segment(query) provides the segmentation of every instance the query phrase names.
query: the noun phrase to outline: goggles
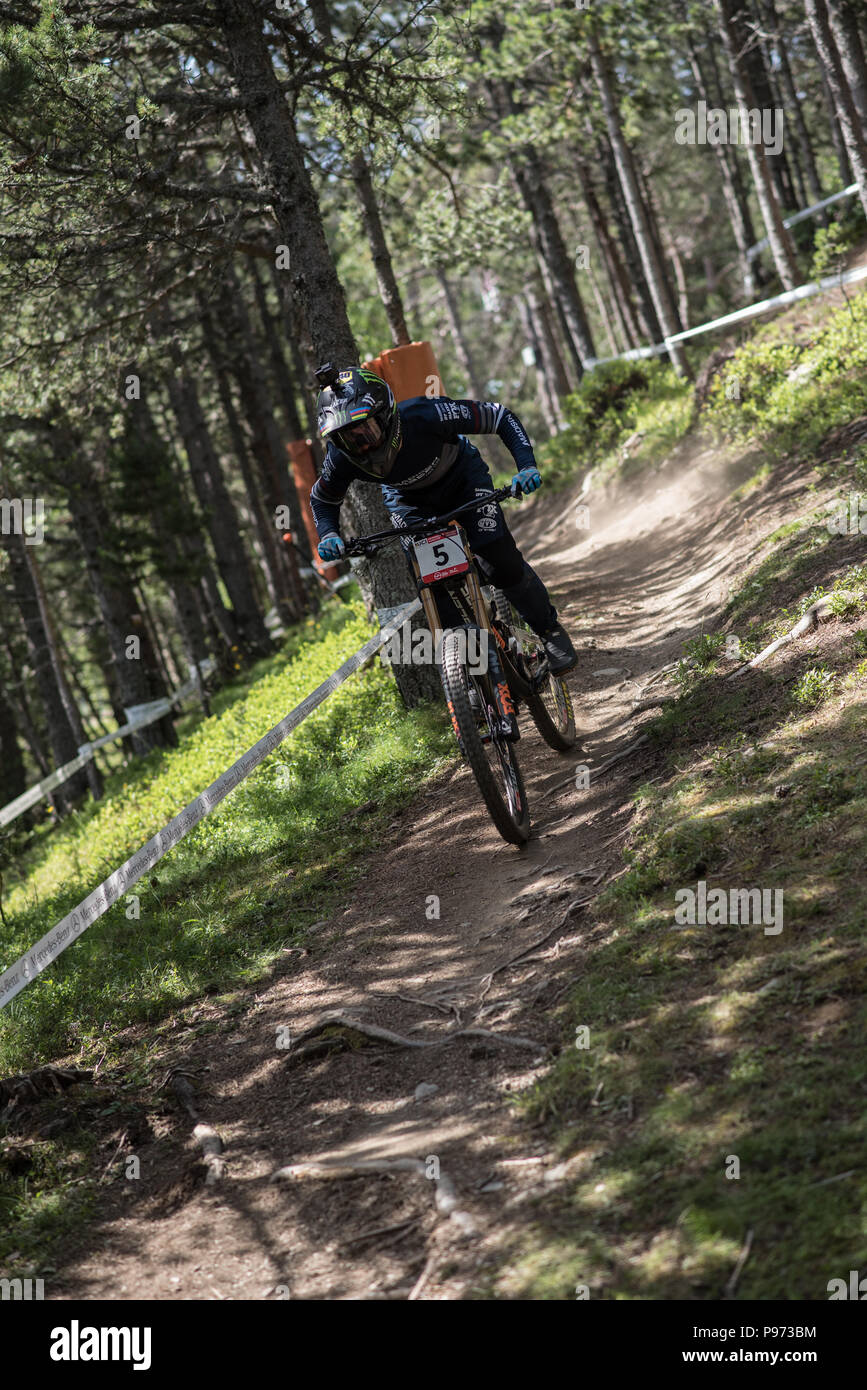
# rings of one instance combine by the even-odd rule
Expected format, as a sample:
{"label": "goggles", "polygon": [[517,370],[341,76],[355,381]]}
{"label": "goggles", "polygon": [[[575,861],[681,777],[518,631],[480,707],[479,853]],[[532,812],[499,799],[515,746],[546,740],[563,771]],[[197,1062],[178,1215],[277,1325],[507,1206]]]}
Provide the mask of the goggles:
{"label": "goggles", "polygon": [[363,457],[382,443],[384,437],[382,428],[378,420],[371,415],[357,422],[344,426],[334,434],[340,448],[351,456]]}

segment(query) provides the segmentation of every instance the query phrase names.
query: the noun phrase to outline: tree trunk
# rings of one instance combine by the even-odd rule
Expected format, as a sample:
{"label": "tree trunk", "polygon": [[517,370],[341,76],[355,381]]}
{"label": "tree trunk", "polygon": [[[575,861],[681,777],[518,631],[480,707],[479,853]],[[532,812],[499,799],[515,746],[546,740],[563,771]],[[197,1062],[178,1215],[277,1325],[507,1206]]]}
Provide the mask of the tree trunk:
{"label": "tree trunk", "polygon": [[[722,190],[737,251],[739,268],[746,295],[750,295],[753,290],[753,266],[747,253],[756,240],[752,226],[748,206],[734,155],[724,143],[718,142],[712,146],[720,174]],[[688,47],[688,54],[698,97],[705,102],[708,109],[719,106],[719,94],[712,90],[706,77],[696,48],[690,43]]]}
{"label": "tree trunk", "polygon": [[531,238],[542,282],[544,303],[547,307],[553,346],[563,367],[567,381],[567,388],[570,393],[579,387],[583,370],[583,362],[575,346],[555,284],[541,246],[537,229],[531,226]]}
{"label": "tree trunk", "polygon": [[314,455],[317,467],[320,471],[324,455],[322,443],[317,434],[316,393],[313,385],[315,378],[313,374],[318,364],[315,360],[312,341],[304,323],[297,301],[293,299],[285,280],[276,268],[272,266],[272,277],[281,308],[283,325],[292,363],[292,370],[301,392],[302,416],[306,423],[307,436]]}
{"label": "tree trunk", "polygon": [[173,509],[178,507],[177,483],[168,453],[161,438],[147,398],[143,396],[137,407],[138,439],[144,446],[151,459],[150,476],[156,485],[146,490],[153,530],[161,557],[160,573],[171,597],[187,662],[194,668],[200,695],[207,713],[207,701],[203,698],[200,667],[210,654],[192,567],[185,557],[174,523]]}
{"label": "tree trunk", "polygon": [[282,242],[289,254],[288,277],[312,336],[318,361],[332,360],[346,366],[358,362],[357,349],[347,315],[345,298],[324,233],[319,204],[303,155],[290,106],[275,74],[260,7],[252,0],[215,0],[214,7],[229,55],[233,76],[250,124],[263,165],[265,179],[274,196],[273,206]]}
{"label": "tree trunk", "polygon": [[[254,0],[215,0],[215,7],[236,83],[261,157],[281,237],[290,257],[289,275],[301,322],[307,327],[318,362],[330,360],[344,367],[358,362],[357,347],[348,318],[344,293],[326,240],[319,204],[304,158],[290,106],[275,74],[260,11]],[[382,549],[375,564],[359,576],[370,608],[389,609],[415,597],[410,574],[398,547],[390,546]],[[347,499],[347,517],[358,533],[384,529],[390,523],[379,490],[354,484]],[[395,678],[407,704],[421,698],[442,698],[436,671],[423,667],[395,666]]]}
{"label": "tree trunk", "polygon": [[170,493],[173,509],[173,522],[181,561],[193,587],[194,595],[212,652],[225,663],[226,653],[233,648],[240,649],[241,637],[235,616],[225,604],[219,590],[214,561],[207,543],[208,533],[202,522],[198,503],[190,484],[181,449],[175,442],[175,416],[164,380],[160,390],[153,395],[154,416],[160,438],[166,448],[171,477]]}
{"label": "tree trunk", "polygon": [[[25,547],[25,557],[30,569],[50,652],[58,687],[70,725],[76,740],[76,749],[89,741],[81,719],[77,704],[70,688],[63,663],[62,646],[58,640],[51,608],[46,598],[39,564],[31,548]],[[101,799],[104,793],[104,783],[100,772],[94,761],[90,760],[84,769],[90,790],[95,800]]]}
{"label": "tree trunk", "polygon": [[[764,0],[762,11],[774,35],[774,41],[780,60],[780,75],[788,109],[794,118],[797,137],[798,155],[804,169],[810,204],[823,201],[824,194],[818,174],[812,140],[804,116],[802,103],[798,96],[787,48],[776,11],[775,0]],[[817,216],[822,225],[827,225],[827,211],[823,209]]]}
{"label": "tree trunk", "polygon": [[569,383],[553,337],[553,326],[550,321],[551,310],[543,293],[538,272],[529,276],[524,295],[529,325],[536,357],[537,370],[546,400],[550,435],[554,434],[565,425],[566,419],[562,403],[569,393]]}
{"label": "tree trunk", "polygon": [[628,277],[635,289],[637,300],[636,312],[639,326],[639,338],[643,336],[649,344],[661,341],[663,335],[649,290],[642,266],[637,243],[623,196],[623,192],[617,173],[611,144],[606,134],[600,142],[600,163],[605,172],[606,188],[628,273]]}
{"label": "tree trunk", "polygon": [[7,655],[10,672],[22,673],[22,678],[17,681],[9,680],[9,687],[15,689],[15,701],[17,716],[35,764],[39,770],[40,780],[49,774],[51,767],[41,736],[36,727],[36,721],[31,710],[25,681],[22,671],[22,662],[17,655],[7,629],[3,636],[4,648]]}
{"label": "tree trunk", "polygon": [[249,267],[264,338],[268,348],[273,381],[277,391],[289,434],[289,439],[293,441],[300,440],[303,435],[303,428],[298,409],[294,384],[284,356],[279,319],[269,308],[266,287],[255,261],[251,258]]}
{"label": "tree trunk", "polygon": [[167,380],[168,390],[188,459],[193,486],[216,553],[218,566],[231,602],[242,646],[251,657],[259,657],[270,652],[272,644],[257,601],[250,565],[242,543],[239,523],[204,416],[194,382],[184,367],[176,343],[169,350],[177,372]]}
{"label": "tree trunk", "polygon": [[[127,707],[165,698],[168,693],[130,580],[117,547],[111,543],[113,528],[99,482],[79,453],[77,458],[67,449],[65,456],[73,461],[67,481],[69,507],[75,532],[82,550],[89,581],[101,613],[122,704]],[[175,741],[170,719],[165,718],[131,734],[132,746],[136,753],[145,754],[153,748],[171,746]],[[135,647],[130,642],[131,638],[139,639]]]}
{"label": "tree trunk", "polygon": [[636,170],[641,198],[646,211],[653,245],[657,260],[663,270],[662,285],[667,298],[668,311],[679,332],[687,328],[687,323],[680,312],[678,296],[675,291],[668,273],[669,261],[678,291],[679,285],[677,280],[678,268],[673,255],[666,251],[660,220],[653,197],[651,187],[647,178],[641,169]]}
{"label": "tree trunk", "polygon": [[254,529],[261,541],[263,563],[270,602],[279,610],[282,605],[291,603],[287,576],[281,564],[276,534],[251,466],[248,448],[248,441],[237,412],[230,384],[221,353],[215,344],[212,331],[203,323],[223,413],[226,420],[233,449],[243,481]]}
{"label": "tree trunk", "polygon": [[[731,18],[737,45],[739,61],[752,94],[753,105],[760,111],[781,110],[783,104],[776,90],[766,59],[766,52],[763,39],[748,22],[751,17],[739,0],[735,0]],[[798,207],[784,146],[777,154],[766,151],[767,165],[781,209],[792,212]]]}
{"label": "tree trunk", "polygon": [[[750,261],[745,252],[758,241],[751,211],[746,184],[737,147],[718,144],[713,148],[722,155],[722,163],[728,171],[733,203],[736,207],[736,216],[742,227],[742,234],[745,245],[743,257],[747,264],[743,267],[745,292],[751,297],[756,287],[766,283],[769,277],[765,271],[760,260]],[[709,106],[723,108],[727,105],[715,49],[718,42],[718,34],[705,29],[704,68],[700,67],[698,76],[702,82],[702,93]]]}
{"label": "tree trunk", "polygon": [[628,278],[616,245],[611,235],[586,163],[577,152],[573,152],[583,196],[607,273],[619,326],[626,348],[630,349],[638,346],[640,338],[638,325],[632,305]]}
{"label": "tree trunk", "polygon": [[[791,108],[790,95],[783,70],[784,50],[781,38],[775,31],[773,18],[761,0],[753,0],[755,20],[764,71],[774,94],[774,105],[784,112],[784,122],[797,115]],[[789,181],[791,195],[790,205],[793,210],[805,208],[810,202],[798,146],[798,136],[790,133],[787,140],[787,148],[782,151],[784,175]],[[776,68],[773,60],[772,45],[778,54]]]}
{"label": "tree trunk", "polygon": [[404,307],[382,221],[370,170],[363,154],[359,152],[352,159],[352,175],[361,210],[363,224],[367,236],[380,295],[386,313],[394,347],[409,345],[411,338],[405,317]]}
{"label": "tree trunk", "polygon": [[[775,265],[784,289],[790,290],[798,283],[798,271],[794,247],[788,231],[784,226],[781,212],[763,144],[748,143],[747,153],[756,193]],[[737,0],[715,0],[723,42],[726,50],[742,120],[748,121],[747,112],[756,105],[748,76],[739,58],[738,39],[732,23],[732,9]]]}
{"label": "tree trunk", "polygon": [[602,326],[608,342],[610,356],[617,356],[620,350],[615,336],[612,318],[598,282],[592,271],[592,267],[588,263],[587,274]]}
{"label": "tree trunk", "polygon": [[518,294],[515,301],[522,330],[529,346],[533,348],[537,388],[549,436],[557,432],[554,423],[556,417],[555,407],[559,404],[552,396],[544,368],[539,335],[525,295]]}
{"label": "tree trunk", "polygon": [[830,84],[825,70],[820,61],[819,68],[824,102],[828,119],[832,142],[840,173],[842,187],[849,187],[854,181],[853,173],[842,133]]}
{"label": "tree trunk", "polygon": [[439,266],[435,272],[437,280],[442,290],[450,334],[451,343],[461,371],[466,379],[468,397],[480,400],[483,393],[483,383],[478,375],[470,346],[465,335],[456,293],[444,270]]}
{"label": "tree trunk", "polygon": [[[401,293],[396,278],[369,166],[363,153],[359,151],[351,159],[351,173],[360,207],[363,225],[368,241],[380,295],[386,314],[394,346],[406,346],[412,339],[407,326]],[[310,0],[310,7],[316,27],[329,44],[333,41],[333,28],[326,0]]]}
{"label": "tree trunk", "polygon": [[5,682],[0,675],[0,807],[5,806],[27,790],[27,781],[25,763],[19,742],[17,723],[14,707],[7,698],[4,688]]}
{"label": "tree trunk", "polygon": [[[615,94],[606,63],[601,52],[595,31],[591,25],[588,32],[592,68],[602,103],[609,138],[613,151],[619,178],[655,311],[665,338],[673,336],[678,330],[668,306],[668,292],[663,270],[656,255],[646,210],[642,199],[631,151],[623,135]],[[680,343],[669,343],[668,355],[678,374],[687,377],[689,373]]]}
{"label": "tree trunk", "polygon": [[[46,630],[42,611],[31,568],[28,562],[24,538],[14,533],[2,536],[2,542],[8,554],[10,575],[16,605],[20,613],[26,639],[29,659],[43,711],[55,768],[76,758],[80,743],[71,724],[60,689],[49,635]],[[51,793],[53,803],[60,811],[67,810],[85,795],[89,784],[83,768]]]}
{"label": "tree trunk", "polygon": [[512,162],[515,179],[523,200],[532,218],[538,238],[539,253],[551,278],[555,305],[559,306],[566,333],[566,345],[573,361],[579,383],[584,371],[584,360],[594,358],[596,353],[588,321],[575,276],[574,263],[566,248],[551,196],[544,179],[541,159],[533,146],[524,148],[521,158]]}
{"label": "tree trunk", "polygon": [[[289,467],[287,440],[277,420],[273,407],[271,390],[263,365],[259,348],[237,279],[231,272],[222,302],[224,346],[230,350],[223,355],[232,362],[253,436],[255,454],[260,459],[265,483],[265,495],[273,528],[278,507],[288,508],[293,535],[306,558],[311,558],[302,517],[300,503]],[[287,557],[290,592],[298,617],[307,609],[306,596],[293,551]]]}
{"label": "tree trunk", "polygon": [[[244,483],[254,522],[254,528],[260,538],[270,593],[284,623],[296,621],[306,609],[306,595],[294,556],[279,538],[275,524],[277,508],[282,505],[289,506],[293,535],[301,524],[300,505],[293,483],[287,478],[283,490],[279,492],[280,472],[287,474],[286,449],[270,407],[264,384],[257,370],[258,362],[255,345],[246,336],[242,320],[231,316],[226,305],[220,316],[225,336],[218,332],[209,312],[202,306],[200,310],[201,323],[232,445]],[[236,375],[250,431],[250,449],[237,412],[228,375],[230,369]],[[259,484],[254,477],[250,465],[250,450],[258,464]],[[279,450],[279,459],[275,461],[274,450]]]}
{"label": "tree trunk", "polygon": [[65,671],[68,675],[69,684],[76,700],[81,702],[81,707],[86,708],[98,736],[106,735],[111,731],[102,720],[93,699],[82,678],[76,662],[61,629],[57,628],[54,635],[60,657]]}
{"label": "tree trunk", "polygon": [[805,0],[806,11],[814,43],[831,91],[841,131],[863,209],[867,215],[867,147],[849,86],[831,30],[826,0]]}
{"label": "tree trunk", "polygon": [[838,51],[841,64],[861,131],[867,130],[867,64],[855,14],[848,0],[826,0],[830,29]]}

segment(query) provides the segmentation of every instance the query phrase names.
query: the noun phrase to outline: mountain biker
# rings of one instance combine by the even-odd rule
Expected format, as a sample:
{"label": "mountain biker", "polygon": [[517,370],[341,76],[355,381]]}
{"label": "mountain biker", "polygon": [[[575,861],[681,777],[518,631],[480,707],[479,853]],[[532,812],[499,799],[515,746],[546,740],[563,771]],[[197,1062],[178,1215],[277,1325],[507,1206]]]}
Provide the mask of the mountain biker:
{"label": "mountain biker", "polygon": [[[518,470],[511,483],[515,493],[536,491],[542,481],[529,438],[517,417],[500,403],[418,396],[397,404],[389,384],[372,372],[354,367],[338,371],[328,363],[315,373],[322,388],[317,401],[317,428],[327,446],[322,472],[309,495],[319,538],[318,553],[323,560],[338,560],[346,549],[339,533],[339,510],[350,485],[355,480],[378,482],[395,528],[408,526],[494,492],[490,470],[466,434],[498,434],[512,455]],[[558,621],[545,584],[521,555],[498,504],[491,502],[461,516],[484,581],[502,589],[515,609],[543,642],[552,674],[560,674],[575,667],[578,658],[568,635]],[[407,536],[403,542],[407,550],[412,542]]]}

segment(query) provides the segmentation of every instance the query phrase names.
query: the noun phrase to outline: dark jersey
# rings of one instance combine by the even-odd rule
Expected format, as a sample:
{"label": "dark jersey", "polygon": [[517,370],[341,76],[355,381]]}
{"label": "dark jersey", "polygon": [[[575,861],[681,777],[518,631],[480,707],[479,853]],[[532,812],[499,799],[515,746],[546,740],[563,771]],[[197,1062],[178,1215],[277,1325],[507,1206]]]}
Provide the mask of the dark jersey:
{"label": "dark jersey", "polygon": [[356,480],[376,482],[411,498],[413,491],[429,489],[479,453],[464,436],[471,434],[497,434],[509,450],[519,469],[535,465],[534,453],[526,432],[516,416],[499,403],[419,396],[398,404],[402,441],[392,468],[386,479],[377,479],[357,465],[333,443],[328,443],[322,472],[311,491],[311,506],[320,538],[338,532],[340,506],[351,483]]}

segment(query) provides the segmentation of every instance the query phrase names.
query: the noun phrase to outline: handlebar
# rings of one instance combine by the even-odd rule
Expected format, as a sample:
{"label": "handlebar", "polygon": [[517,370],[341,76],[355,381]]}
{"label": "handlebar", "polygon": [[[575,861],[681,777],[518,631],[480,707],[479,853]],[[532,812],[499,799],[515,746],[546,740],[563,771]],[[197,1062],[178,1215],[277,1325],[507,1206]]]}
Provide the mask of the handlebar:
{"label": "handlebar", "polygon": [[499,502],[509,499],[515,500],[523,493],[519,485],[517,493],[512,491],[512,485],[507,485],[485,496],[451,509],[442,516],[429,518],[424,521],[405,527],[361,537],[347,539],[345,546],[345,556],[361,555],[372,556],[383,545],[408,536],[429,534],[447,525],[457,516],[470,510],[476,510],[492,502]]}

